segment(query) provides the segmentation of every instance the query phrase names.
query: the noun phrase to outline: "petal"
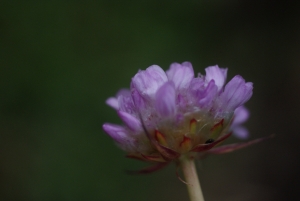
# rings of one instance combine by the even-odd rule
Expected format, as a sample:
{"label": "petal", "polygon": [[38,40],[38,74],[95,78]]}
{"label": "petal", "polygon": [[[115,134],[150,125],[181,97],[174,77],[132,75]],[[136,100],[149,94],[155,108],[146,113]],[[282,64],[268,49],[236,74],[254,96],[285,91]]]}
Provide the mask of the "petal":
{"label": "petal", "polygon": [[206,74],[205,78],[207,82],[211,82],[209,81],[214,80],[216,85],[218,88],[219,91],[223,86],[225,82],[227,75],[227,69],[219,68],[217,64],[216,66],[212,66],[205,68]]}
{"label": "petal", "polygon": [[129,89],[128,89],[122,88],[124,89],[120,89],[117,93],[117,97],[122,96],[120,95],[125,96],[130,96],[130,94],[131,94]]}
{"label": "petal", "polygon": [[166,82],[157,92],[155,98],[155,106],[157,111],[161,116],[166,117],[175,116],[176,107],[175,94],[175,88],[173,83],[171,82]]}
{"label": "petal", "polygon": [[249,136],[249,132],[245,127],[241,126],[237,126],[232,129],[233,130],[233,134],[238,138],[243,139],[247,139]]}
{"label": "petal", "polygon": [[248,109],[244,106],[242,106],[238,107],[236,110],[235,108],[234,115],[234,119],[232,125],[235,125],[243,123],[248,119],[250,114]]}
{"label": "petal", "polygon": [[214,80],[211,80],[208,84],[206,88],[202,93],[202,96],[198,103],[201,108],[209,108],[212,104],[212,103],[216,96],[218,91],[218,87],[215,84]]}
{"label": "petal", "polygon": [[121,111],[122,111],[132,114],[136,113],[136,107],[132,98],[131,93],[129,90],[128,92],[120,94],[118,97],[119,109]]}
{"label": "petal", "polygon": [[253,85],[250,81],[246,83],[245,81],[241,76],[237,75],[225,86],[225,88],[224,92],[220,95],[221,105],[222,109],[226,111],[231,111],[242,105],[247,101],[249,100],[252,95]]}
{"label": "petal", "polygon": [[140,71],[132,78],[131,89],[136,88],[140,95],[146,98],[154,98],[156,92],[164,83],[168,81],[168,79],[165,73],[159,66],[155,65],[149,67],[144,71]]}
{"label": "petal", "polygon": [[196,77],[198,78],[193,78],[190,84],[189,91],[190,94],[195,97],[200,98],[199,95],[200,97],[202,92],[205,88],[205,83],[202,77]]}
{"label": "petal", "polygon": [[184,61],[181,65],[191,68],[192,72],[193,70],[193,68],[191,63],[187,61],[185,63]]}
{"label": "petal", "polygon": [[114,97],[111,97],[106,100],[106,104],[115,109],[116,110],[120,109],[119,108],[119,106],[118,99]]}
{"label": "petal", "polygon": [[233,122],[231,126],[231,130],[232,130],[234,135],[238,138],[243,139],[247,139],[249,136],[249,131],[244,127],[239,125],[245,122],[249,117],[249,112],[247,108],[243,106],[241,106],[237,108],[234,113],[234,118]]}
{"label": "petal", "polygon": [[140,94],[137,90],[138,89],[132,88],[131,97],[132,95],[133,102],[135,107],[138,113],[141,109],[142,109],[146,108],[147,102]]}
{"label": "petal", "polygon": [[191,94],[195,99],[194,101],[199,107],[203,108],[207,108],[211,106],[213,101],[214,100],[216,96],[218,91],[218,87],[215,85],[215,81],[213,80],[211,80],[205,87],[205,83],[202,77],[197,77],[199,78],[194,78],[191,82],[190,90],[189,91]]}
{"label": "petal", "polygon": [[[131,94],[129,90],[127,89],[123,89],[119,90],[116,96],[117,97],[111,97],[106,100],[106,104],[110,106],[116,110],[120,110],[119,109],[126,111],[125,107],[124,109],[124,104],[125,104],[131,100],[128,99],[131,99]],[[123,98],[121,97],[127,97],[128,101],[127,99],[126,101],[120,100],[120,96],[122,100]],[[125,106],[126,108],[129,106]]]}
{"label": "petal", "polygon": [[177,89],[181,89],[181,88],[185,89],[189,87],[190,83],[194,76],[194,72],[192,66],[189,62],[185,62],[181,64],[177,63],[175,63],[171,64],[170,68],[166,73],[169,80],[174,82],[176,90]]}
{"label": "petal", "polygon": [[141,124],[141,122],[135,117],[130,114],[125,112],[119,111],[118,114],[119,116],[128,127],[130,129],[135,132],[140,131],[142,129]]}
{"label": "petal", "polygon": [[191,89],[195,91],[201,88],[201,89],[204,88],[205,88],[205,81],[203,76],[199,77],[197,77],[192,79],[191,83],[190,88]]}
{"label": "petal", "polygon": [[108,123],[104,123],[106,124],[103,124],[103,130],[112,138],[117,142],[121,144],[126,143],[127,143],[127,139],[131,139],[130,138],[128,134],[128,133],[125,128],[121,126]]}

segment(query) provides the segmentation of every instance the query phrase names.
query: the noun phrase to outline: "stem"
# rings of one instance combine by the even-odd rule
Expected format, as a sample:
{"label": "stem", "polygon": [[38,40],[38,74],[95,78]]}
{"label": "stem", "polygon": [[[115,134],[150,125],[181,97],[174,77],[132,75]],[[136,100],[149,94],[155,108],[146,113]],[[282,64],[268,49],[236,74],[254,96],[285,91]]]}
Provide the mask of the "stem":
{"label": "stem", "polygon": [[187,186],[188,192],[190,199],[190,201],[204,201],[204,199],[200,185],[196,169],[195,165],[194,160],[195,159],[187,157],[183,157],[180,159],[180,163],[185,179],[186,183],[187,181]]}

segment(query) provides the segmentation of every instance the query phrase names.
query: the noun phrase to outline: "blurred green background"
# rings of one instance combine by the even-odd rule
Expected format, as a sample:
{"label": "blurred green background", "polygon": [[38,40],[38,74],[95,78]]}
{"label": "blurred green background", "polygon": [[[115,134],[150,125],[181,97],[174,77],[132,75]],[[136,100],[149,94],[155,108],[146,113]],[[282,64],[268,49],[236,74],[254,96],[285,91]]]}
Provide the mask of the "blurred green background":
{"label": "blurred green background", "polygon": [[[132,76],[140,69],[144,69],[153,64],[158,64],[166,70],[172,62],[191,61],[196,72],[204,72],[205,67],[216,64],[229,68],[229,79],[240,73],[246,80],[254,82],[254,95],[247,105],[251,112],[251,118],[246,124],[250,131],[252,139],[276,133],[277,138],[231,154],[210,157],[198,163],[198,170],[206,201],[240,201],[291,200],[298,195],[299,185],[299,148],[300,54],[300,28],[299,3],[291,1],[283,1],[279,3],[270,0],[258,1],[199,1],[144,1],[21,1],[0,1],[0,200],[41,201],[75,201],[88,200],[93,201],[138,200],[149,201],[184,200],[188,198],[185,185],[176,178],[174,164],[159,172],[143,176],[126,175],[125,170],[136,170],[149,165],[144,163],[124,158],[124,154],[102,130],[102,123],[107,122],[120,123],[116,113],[104,103],[107,97],[115,95],[119,88],[128,87]],[[228,142],[239,142],[233,136]]]}

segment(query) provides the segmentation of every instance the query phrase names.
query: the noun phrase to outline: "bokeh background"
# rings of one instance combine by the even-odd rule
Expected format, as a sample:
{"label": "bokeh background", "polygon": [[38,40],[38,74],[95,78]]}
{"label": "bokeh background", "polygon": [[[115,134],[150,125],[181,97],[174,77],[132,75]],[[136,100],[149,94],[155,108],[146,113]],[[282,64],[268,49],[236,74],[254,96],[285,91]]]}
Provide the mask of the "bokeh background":
{"label": "bokeh background", "polygon": [[[75,201],[88,200],[92,201],[139,200],[147,201],[188,200],[185,185],[176,178],[174,164],[155,174],[140,176],[127,175],[124,170],[136,170],[149,165],[125,158],[124,154],[102,130],[102,124],[106,122],[121,123],[114,110],[105,105],[106,98],[113,95],[122,87],[129,87],[130,78],[140,69],[144,69],[153,64],[158,64],[166,70],[172,62],[192,61],[195,71],[204,73],[204,68],[215,64],[229,68],[229,79],[240,73],[246,80],[254,82],[254,95],[247,105],[251,112],[251,117],[246,124],[251,133],[250,140],[276,133],[276,138],[234,153],[210,157],[198,163],[198,171],[206,201],[238,201],[297,200],[299,192],[299,165],[300,153],[299,149],[300,75],[300,28],[299,3],[295,1],[283,1],[279,3],[270,0],[256,1],[202,1],[198,0],[184,1],[102,1],[15,1],[0,1],[0,200],[7,201],[15,200],[26,201]],[[241,141],[232,137],[227,143]]]}

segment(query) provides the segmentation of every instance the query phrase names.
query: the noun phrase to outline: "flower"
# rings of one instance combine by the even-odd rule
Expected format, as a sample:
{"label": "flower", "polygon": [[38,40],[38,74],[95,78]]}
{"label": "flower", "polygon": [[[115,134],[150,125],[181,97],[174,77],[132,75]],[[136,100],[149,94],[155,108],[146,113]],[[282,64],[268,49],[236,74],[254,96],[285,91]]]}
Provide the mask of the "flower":
{"label": "flower", "polygon": [[[144,70],[139,70],[137,74],[131,79],[130,90],[124,89],[120,90],[115,97],[111,97],[107,99],[106,103],[117,111],[124,124],[123,126],[107,123],[103,124],[104,131],[111,137],[112,137],[119,147],[128,153],[128,157],[149,161],[159,162],[160,164],[153,169],[163,166],[169,162],[177,159],[182,155],[187,155],[194,157],[198,152],[205,153],[212,152],[215,146],[226,139],[231,135],[231,130],[244,139],[248,133],[241,125],[248,117],[248,113],[243,105],[252,97],[253,83],[245,81],[242,77],[238,75],[234,77],[225,85],[227,74],[227,68],[220,68],[216,65],[205,68],[206,75],[199,74],[195,77],[192,65],[188,61],[181,64],[177,63],[171,64],[170,68],[165,72],[158,65],[153,65]],[[231,146],[229,151],[227,148],[224,152],[228,152],[232,150]]]}

